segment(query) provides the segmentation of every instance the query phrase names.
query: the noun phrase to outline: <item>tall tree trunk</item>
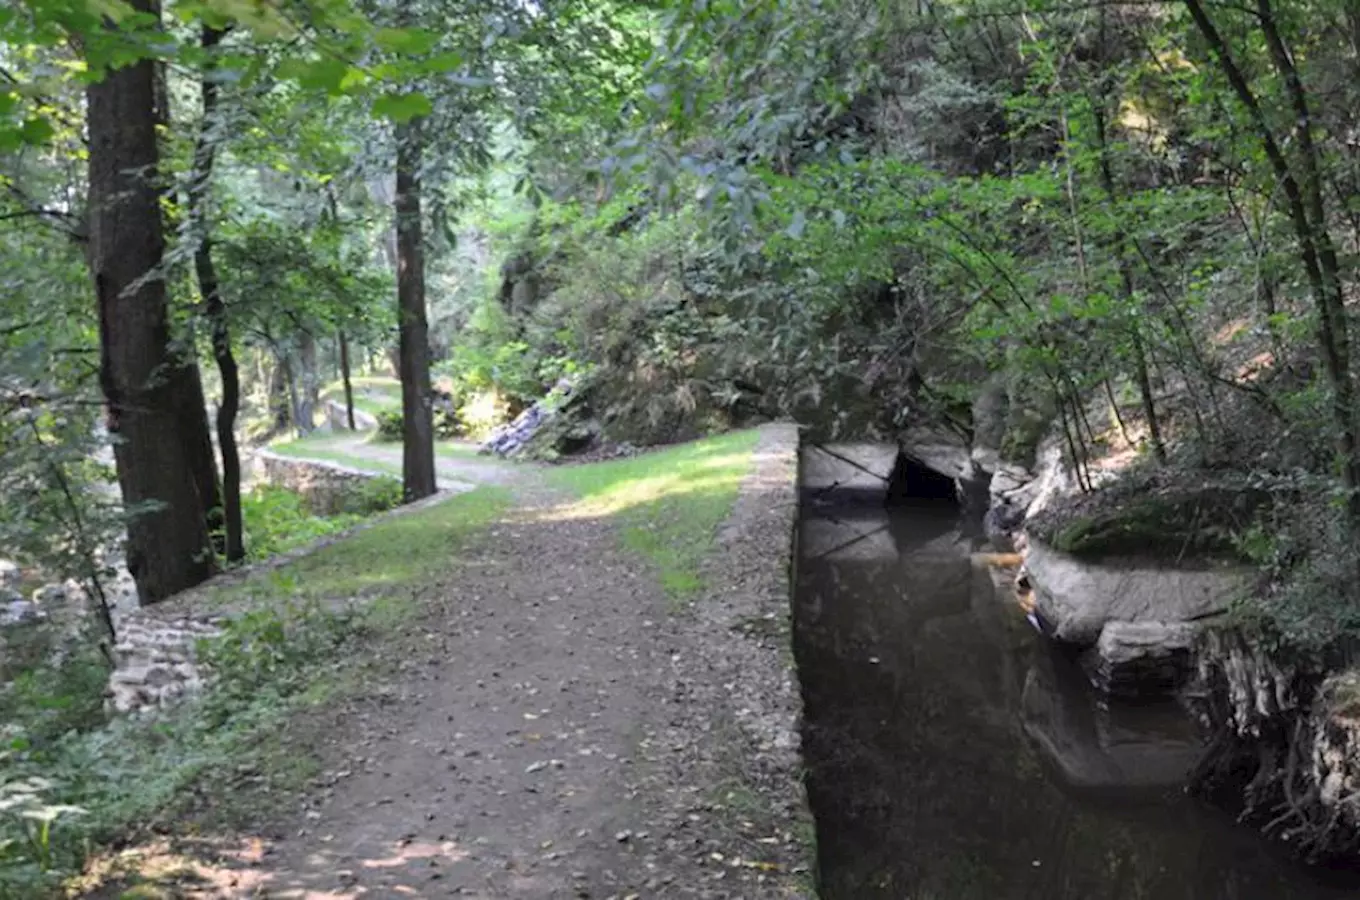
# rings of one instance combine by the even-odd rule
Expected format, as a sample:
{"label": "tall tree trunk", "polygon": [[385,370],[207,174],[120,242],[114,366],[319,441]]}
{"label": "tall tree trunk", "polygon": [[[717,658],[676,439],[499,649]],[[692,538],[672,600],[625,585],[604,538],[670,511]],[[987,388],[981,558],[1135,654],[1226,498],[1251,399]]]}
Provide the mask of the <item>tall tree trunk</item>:
{"label": "tall tree trunk", "polygon": [[317,369],[316,346],[315,339],[311,332],[304,329],[300,334],[298,359],[300,371],[298,374],[300,383],[295,389],[295,417],[300,433],[304,435],[309,434],[315,429],[315,414],[319,399],[320,384]]}
{"label": "tall tree trunk", "polygon": [[[191,433],[205,415],[188,416],[182,399],[193,392],[174,380],[186,370],[172,350],[165,281],[156,275],[163,261],[164,237],[156,175],[158,163],[155,64],[146,60],[108,72],[87,89],[90,233],[87,253],[97,296],[101,351],[100,372],[122,496],[129,510],[127,562],[143,603],[153,603],[204,581],[215,571],[207,524],[209,497],[204,497],[192,448],[201,442]],[[136,11],[156,13],[152,0],[129,0]]]}
{"label": "tall tree trunk", "polygon": [[171,378],[172,386],[176,393],[178,414],[183,422],[179,433],[192,469],[194,479],[205,508],[206,524],[214,552],[220,555],[225,552],[225,543],[222,494],[211,436],[207,403],[196,356],[191,345],[180,350],[176,363],[177,369]]}
{"label": "tall tree trunk", "polygon": [[279,356],[279,364],[286,389],[288,413],[297,434],[302,436],[307,433],[301,420],[298,415],[300,408],[300,397],[297,385],[297,381],[290,356],[284,353]]}
{"label": "tall tree trunk", "polygon": [[[189,216],[197,245],[194,257],[194,268],[210,325],[212,349],[222,384],[222,399],[218,407],[215,424],[222,463],[222,520],[225,536],[223,551],[229,563],[242,561],[245,556],[241,502],[241,470],[239,453],[234,434],[234,427],[240,404],[240,385],[238,367],[232,351],[225,306],[213,258],[207,203],[215,159],[215,145],[212,133],[217,112],[218,90],[214,80],[204,77],[201,82],[202,122],[194,153],[194,168],[190,188]],[[220,42],[225,32],[205,26],[200,44],[209,54]]]}
{"label": "tall tree trunk", "polygon": [[268,396],[268,405],[272,418],[271,430],[276,434],[282,433],[290,426],[292,417],[286,361],[282,351],[274,350],[274,365],[269,379]]}
{"label": "tall tree trunk", "polygon": [[436,492],[429,362],[428,329],[425,301],[420,169],[422,158],[421,123],[418,119],[398,126],[396,130],[397,149],[395,206],[397,238],[397,271],[399,319],[399,370],[402,389],[403,423],[403,487],[406,501],[414,501]]}
{"label": "tall tree trunk", "polygon": [[348,341],[345,333],[342,329],[338,334],[339,356],[345,401],[347,424],[350,431],[356,431],[352,383]]}

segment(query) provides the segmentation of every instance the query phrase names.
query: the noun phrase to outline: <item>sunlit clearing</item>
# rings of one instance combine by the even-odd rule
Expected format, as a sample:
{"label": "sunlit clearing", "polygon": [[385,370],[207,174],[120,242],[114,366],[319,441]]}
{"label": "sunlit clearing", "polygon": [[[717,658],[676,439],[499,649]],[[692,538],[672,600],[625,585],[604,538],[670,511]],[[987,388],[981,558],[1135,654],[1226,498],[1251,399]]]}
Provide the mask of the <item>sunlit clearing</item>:
{"label": "sunlit clearing", "polygon": [[550,476],[554,482],[576,494],[581,500],[544,513],[546,518],[566,519],[611,516],[621,519],[624,545],[646,557],[657,567],[660,584],[674,600],[684,599],[703,589],[701,566],[713,544],[717,529],[730,513],[743,478],[750,472],[758,433],[751,429],[621,460],[558,469]]}

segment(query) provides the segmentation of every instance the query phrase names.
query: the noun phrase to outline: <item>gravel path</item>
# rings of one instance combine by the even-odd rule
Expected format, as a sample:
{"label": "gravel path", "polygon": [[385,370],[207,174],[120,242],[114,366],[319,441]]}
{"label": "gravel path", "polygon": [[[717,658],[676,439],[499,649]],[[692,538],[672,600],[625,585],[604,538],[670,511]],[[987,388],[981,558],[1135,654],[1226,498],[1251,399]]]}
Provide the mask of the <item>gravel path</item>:
{"label": "gravel path", "polygon": [[[532,468],[530,464],[510,464],[493,457],[480,457],[473,455],[476,444],[460,443],[460,447],[468,451],[468,455],[437,454],[435,462],[438,487],[442,490],[454,490],[467,489],[478,484],[498,484],[509,485],[523,482],[525,473]],[[342,454],[356,461],[365,460],[381,464],[381,470],[394,470],[400,475],[403,453],[400,443],[373,443],[367,433],[334,432],[324,440],[324,449],[329,453]],[[325,463],[333,461],[324,456],[310,457],[299,454],[289,454],[293,458]]]}
{"label": "gravel path", "polygon": [[799,706],[788,642],[788,570],[795,510],[796,433],[788,426],[769,426],[762,431],[756,463],[707,568],[709,595],[677,614],[645,561],[623,549],[613,522],[587,516],[527,477],[515,512],[459,556],[442,584],[429,586],[423,616],[395,646],[381,649],[402,659],[400,678],[366,702],[333,710],[317,733],[327,735],[325,787],[308,798],[307,807],[226,895],[306,898],[405,897],[567,898],[764,898],[808,896],[811,827],[798,773],[796,721]]}

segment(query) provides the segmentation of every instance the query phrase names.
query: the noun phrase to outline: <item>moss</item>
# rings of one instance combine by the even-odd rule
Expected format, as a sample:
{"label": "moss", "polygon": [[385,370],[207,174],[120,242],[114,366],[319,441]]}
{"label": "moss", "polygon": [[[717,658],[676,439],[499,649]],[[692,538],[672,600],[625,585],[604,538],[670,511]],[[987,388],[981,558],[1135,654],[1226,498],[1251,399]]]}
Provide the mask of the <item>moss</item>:
{"label": "moss", "polygon": [[1247,531],[1270,500],[1269,495],[1242,482],[1237,478],[1214,473],[1151,470],[1129,474],[1118,482],[1094,492],[1067,498],[1035,516],[1026,526],[1031,533],[1058,550],[1078,556],[1126,555],[1183,558],[1221,558],[1246,561],[1239,536]]}

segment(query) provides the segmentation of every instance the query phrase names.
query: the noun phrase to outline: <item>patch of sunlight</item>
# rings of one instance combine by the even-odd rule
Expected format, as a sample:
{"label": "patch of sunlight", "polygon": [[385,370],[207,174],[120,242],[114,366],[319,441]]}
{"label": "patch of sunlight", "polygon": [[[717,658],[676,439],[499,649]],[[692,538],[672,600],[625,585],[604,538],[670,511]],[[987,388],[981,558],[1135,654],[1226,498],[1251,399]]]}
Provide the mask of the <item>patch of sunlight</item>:
{"label": "patch of sunlight", "polygon": [[1275,355],[1269,351],[1264,351],[1255,355],[1240,366],[1234,376],[1240,381],[1255,381],[1275,366]]}
{"label": "patch of sunlight", "polygon": [[136,846],[92,859],[84,874],[67,885],[67,889],[82,896],[97,891],[99,896],[116,896],[121,900],[166,900],[188,896],[246,896],[264,888],[270,877],[257,868],[265,857],[264,842],[258,838],[244,838],[234,844],[226,840],[182,840],[179,847],[163,840]]}
{"label": "patch of sunlight", "polygon": [[625,546],[649,559],[658,569],[661,584],[673,601],[689,600],[703,588],[702,563],[712,549],[719,526],[730,514],[742,480],[751,470],[758,431],[745,430],[625,459],[556,469],[549,474],[550,481],[580,498],[578,503],[557,512],[560,517],[614,516],[623,524],[622,537]]}
{"label": "patch of sunlight", "polygon": [[1251,325],[1250,319],[1243,317],[1231,321],[1222,326],[1209,340],[1217,346],[1224,346],[1230,343],[1248,331]]}
{"label": "patch of sunlight", "polygon": [[205,595],[207,602],[225,604],[281,597],[324,600],[346,599],[358,596],[383,596],[432,576],[449,567],[456,552],[470,536],[499,519],[510,506],[510,493],[501,487],[483,486],[454,496],[426,508],[380,521],[352,536],[271,571],[257,573],[242,582],[212,589]]}

